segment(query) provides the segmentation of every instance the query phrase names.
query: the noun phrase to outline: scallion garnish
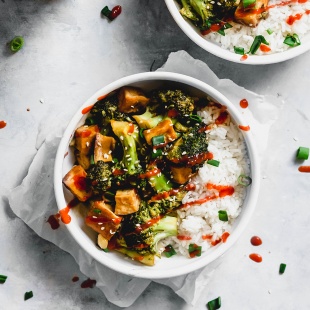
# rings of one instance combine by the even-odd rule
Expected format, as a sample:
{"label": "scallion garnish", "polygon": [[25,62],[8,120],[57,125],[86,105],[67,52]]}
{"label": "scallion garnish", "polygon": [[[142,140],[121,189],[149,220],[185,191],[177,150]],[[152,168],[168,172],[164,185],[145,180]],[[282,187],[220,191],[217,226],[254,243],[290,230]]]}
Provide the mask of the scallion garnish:
{"label": "scallion garnish", "polygon": [[190,244],[188,250],[189,254],[191,258],[198,256],[201,256],[201,253],[202,247],[197,245],[198,244]]}
{"label": "scallion garnish", "polygon": [[165,248],[164,252],[165,256],[169,258],[170,257],[176,254],[176,252],[172,246],[171,245],[167,245]]}
{"label": "scallion garnish", "polygon": [[213,166],[218,167],[220,163],[220,162],[216,160],[210,159],[211,160],[207,160],[207,163]]}
{"label": "scallion garnish", "polygon": [[107,7],[109,6],[105,6],[101,11],[101,14],[109,18],[109,17],[111,13],[111,10]]}
{"label": "scallion garnish", "polygon": [[300,40],[297,34],[292,34],[294,35],[287,35],[283,43],[290,46],[290,47],[294,47],[297,46],[301,44]]}
{"label": "scallion garnish", "polygon": [[266,30],[269,35],[271,35],[274,31],[273,30],[269,28],[269,29]]}
{"label": "scallion garnish", "polygon": [[165,139],[164,135],[158,135],[160,136],[156,136],[152,137],[152,143],[154,146],[157,145],[161,144],[165,142]]}
{"label": "scallion garnish", "polygon": [[3,275],[0,275],[0,283],[2,284],[6,282],[7,276]]}
{"label": "scallion garnish", "polygon": [[195,114],[191,114],[190,117],[190,119],[196,122],[197,122],[201,123],[202,121],[202,119],[199,115]]}
{"label": "scallion garnish", "polygon": [[234,52],[237,54],[244,55],[245,53],[244,48],[242,47],[238,47],[234,46]]}
{"label": "scallion garnish", "polygon": [[251,54],[255,54],[262,43],[267,44],[265,45],[269,45],[269,44],[266,39],[261,35],[259,35],[255,37],[253,42],[250,48],[250,52]]}
{"label": "scallion garnish", "polygon": [[144,133],[143,135],[144,128],[140,128],[139,133],[140,136],[143,140],[144,138]]}
{"label": "scallion garnish", "polygon": [[228,216],[226,211],[224,210],[219,210],[218,213],[219,220],[226,222],[228,221]]}
{"label": "scallion garnish", "polygon": [[108,253],[110,250],[107,248],[101,250],[105,252]]}
{"label": "scallion garnish", "polygon": [[154,159],[160,156],[162,156],[162,149],[153,149],[153,151],[151,155],[152,159]]}
{"label": "scallion garnish", "polygon": [[246,187],[250,185],[251,185],[252,181],[251,177],[241,174],[241,176],[240,174],[237,180],[239,184]]}
{"label": "scallion garnish", "polygon": [[94,155],[91,155],[90,158],[90,164],[93,165],[95,164],[94,157]]}
{"label": "scallion garnish", "polygon": [[299,147],[296,155],[297,159],[307,160],[309,157],[309,148],[305,147]]}
{"label": "scallion garnish", "polygon": [[99,209],[93,209],[92,211],[97,214],[101,214],[101,210]]}
{"label": "scallion garnish", "polygon": [[282,274],[284,273],[286,268],[286,264],[282,263],[281,262],[279,269],[279,273]]}
{"label": "scallion garnish", "polygon": [[219,297],[215,299],[208,302],[207,305],[208,310],[215,310],[220,308],[221,306],[221,297]]}
{"label": "scallion garnish", "polygon": [[24,299],[25,301],[33,297],[33,292],[31,291],[27,292],[25,292],[24,297]]}
{"label": "scallion garnish", "polygon": [[86,117],[85,124],[88,125],[92,125],[96,123],[94,118],[92,117],[88,117],[87,119]]}
{"label": "scallion garnish", "polygon": [[19,36],[18,36],[14,38],[10,41],[9,45],[12,52],[16,52],[20,50],[23,46],[24,45],[24,41],[23,37]]}
{"label": "scallion garnish", "polygon": [[233,27],[231,24],[227,23],[225,23],[222,27],[222,28],[217,31],[217,32],[223,36],[225,36],[225,30]]}
{"label": "scallion garnish", "polygon": [[104,197],[109,200],[115,200],[115,193],[114,193],[110,191],[106,191],[104,194]]}
{"label": "scallion garnish", "polygon": [[256,1],[257,0],[243,0],[243,8],[247,8],[249,6],[253,5]]}

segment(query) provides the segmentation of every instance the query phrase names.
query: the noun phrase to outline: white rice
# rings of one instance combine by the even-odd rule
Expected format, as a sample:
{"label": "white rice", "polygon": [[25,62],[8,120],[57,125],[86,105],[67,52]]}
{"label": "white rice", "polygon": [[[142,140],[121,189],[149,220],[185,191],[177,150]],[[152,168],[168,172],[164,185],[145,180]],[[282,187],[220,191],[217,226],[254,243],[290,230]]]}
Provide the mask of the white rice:
{"label": "white rice", "polygon": [[[178,236],[185,236],[190,237],[190,240],[180,240],[176,237],[172,237],[164,240],[161,245],[162,248],[170,243],[178,253],[189,257],[188,249],[190,244],[196,244],[202,247],[203,252],[212,246],[209,242],[219,240],[225,231],[230,233],[233,221],[239,215],[246,193],[246,188],[240,185],[237,180],[240,174],[250,175],[250,165],[244,140],[239,128],[228,118],[224,124],[218,126],[216,125],[209,131],[207,131],[208,145],[208,149],[220,163],[219,168],[205,163],[198,173],[190,182],[196,185],[195,191],[189,191],[182,201],[184,203],[196,200],[214,194],[218,194],[217,190],[208,190],[205,184],[210,183],[217,185],[226,185],[235,187],[233,195],[214,199],[204,203],[192,205],[178,210]],[[206,124],[214,123],[219,114],[219,109],[214,107],[209,107],[199,113]],[[225,210],[228,215],[228,222],[219,220],[218,210]],[[202,239],[207,235],[212,235],[212,240]]]}
{"label": "white rice", "polygon": [[[245,52],[248,52],[256,35],[263,35],[269,44],[271,51],[267,52],[262,52],[259,48],[255,55],[273,54],[272,53],[282,52],[291,48],[283,42],[287,35],[298,34],[302,45],[307,40],[309,40],[310,24],[310,15],[305,12],[310,9],[310,1],[301,4],[297,2],[289,5],[279,6],[269,9],[269,14],[265,20],[262,19],[259,23],[257,27],[253,28],[233,22],[228,22],[234,27],[225,30],[225,37],[216,32],[212,32],[204,37],[209,40],[217,44],[223,48],[234,52],[234,46],[244,48]],[[290,15],[295,15],[297,14],[302,14],[302,18],[296,21],[290,26],[286,21]],[[268,6],[282,3],[282,0],[270,0]],[[268,34],[267,29],[271,29],[274,33]]]}

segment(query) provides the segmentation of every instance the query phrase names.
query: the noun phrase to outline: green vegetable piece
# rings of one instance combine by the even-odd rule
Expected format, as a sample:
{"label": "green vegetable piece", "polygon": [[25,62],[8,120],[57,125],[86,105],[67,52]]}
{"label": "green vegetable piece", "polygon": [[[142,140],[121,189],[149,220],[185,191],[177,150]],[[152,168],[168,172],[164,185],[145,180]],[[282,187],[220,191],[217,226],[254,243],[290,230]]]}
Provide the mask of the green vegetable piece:
{"label": "green vegetable piece", "polygon": [[0,283],[2,284],[6,282],[7,276],[3,275],[0,275]]}
{"label": "green vegetable piece", "polygon": [[244,48],[242,47],[238,47],[234,46],[234,52],[237,54],[244,55],[245,53]]}
{"label": "green vegetable piece", "polygon": [[25,292],[24,297],[24,299],[25,301],[33,297],[33,292],[31,291],[27,292]]}
{"label": "green vegetable piece", "polygon": [[252,181],[251,177],[241,174],[238,178],[237,180],[239,184],[246,187],[250,185],[251,185]]}
{"label": "green vegetable piece", "polygon": [[101,250],[105,252],[107,253],[111,251],[107,248]]}
{"label": "green vegetable piece", "polygon": [[167,245],[165,248],[164,253],[167,258],[169,258],[174,255],[176,255],[176,251],[174,249],[171,245]]}
{"label": "green vegetable piece", "polygon": [[195,244],[190,244],[188,250],[191,258],[198,256],[198,257],[202,255],[201,254],[202,247]]}
{"label": "green vegetable piece", "polygon": [[85,124],[86,125],[92,125],[96,124],[96,120],[92,117],[88,117],[87,119],[86,117]]}
{"label": "green vegetable piece", "polygon": [[95,209],[92,210],[94,213],[101,214],[101,210],[97,209]]}
{"label": "green vegetable piece", "polygon": [[257,0],[243,0],[243,7],[246,8],[249,6],[253,5],[256,1]]}
{"label": "green vegetable piece", "polygon": [[269,29],[266,30],[269,35],[271,35],[274,31],[273,30],[269,28]]}
{"label": "green vegetable piece", "polygon": [[219,220],[226,222],[228,221],[228,216],[226,211],[224,210],[219,210],[218,212]]}
{"label": "green vegetable piece", "polygon": [[255,54],[262,43],[267,44],[265,45],[269,45],[269,44],[266,39],[261,35],[259,35],[255,37],[253,42],[250,48],[250,52],[251,54]]}
{"label": "green vegetable piece", "polygon": [[297,159],[307,160],[309,157],[309,148],[305,147],[299,147],[297,153],[296,158],[297,156]]}
{"label": "green vegetable piece", "polygon": [[109,17],[110,13],[111,15],[111,10],[107,7],[109,6],[105,6],[101,11],[101,14],[107,17]]}
{"label": "green vegetable piece", "polygon": [[215,310],[221,308],[221,297],[219,297],[215,299],[208,302],[207,305],[208,310]]}
{"label": "green vegetable piece", "polygon": [[207,163],[213,166],[218,167],[220,163],[219,161],[211,159],[212,160],[208,160]]}
{"label": "green vegetable piece", "polygon": [[282,274],[284,273],[286,268],[286,264],[282,263],[281,262],[279,269],[279,273]]}
{"label": "green vegetable piece", "polygon": [[162,156],[162,149],[153,149],[153,151],[151,155],[151,158],[154,159],[160,156]]}
{"label": "green vegetable piece", "polygon": [[199,115],[195,114],[191,114],[190,117],[190,119],[196,122],[201,123],[202,121],[202,119]]}
{"label": "green vegetable piece", "polygon": [[17,36],[11,40],[9,46],[10,44],[10,48],[12,52],[16,52],[20,50],[23,46],[24,45],[24,41],[23,37],[19,36]]}
{"label": "green vegetable piece", "polygon": [[283,43],[290,46],[290,47],[294,47],[297,46],[301,44],[301,42],[297,34],[292,34],[294,35],[287,35]]}
{"label": "green vegetable piece", "polygon": [[164,135],[159,135],[161,136],[154,136],[152,139],[152,143],[154,146],[157,145],[164,143],[165,141]]}

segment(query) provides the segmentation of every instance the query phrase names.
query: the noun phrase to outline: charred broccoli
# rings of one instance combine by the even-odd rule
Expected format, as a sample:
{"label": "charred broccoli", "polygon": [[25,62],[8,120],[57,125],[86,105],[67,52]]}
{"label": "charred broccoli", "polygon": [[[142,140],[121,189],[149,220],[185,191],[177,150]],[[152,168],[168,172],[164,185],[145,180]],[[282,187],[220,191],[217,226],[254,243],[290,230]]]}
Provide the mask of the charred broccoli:
{"label": "charred broccoli", "polygon": [[161,115],[155,115],[155,114],[151,112],[149,107],[147,107],[145,112],[143,114],[139,115],[133,115],[133,117],[136,121],[139,127],[145,129],[149,129],[154,127],[163,120],[163,116]]}

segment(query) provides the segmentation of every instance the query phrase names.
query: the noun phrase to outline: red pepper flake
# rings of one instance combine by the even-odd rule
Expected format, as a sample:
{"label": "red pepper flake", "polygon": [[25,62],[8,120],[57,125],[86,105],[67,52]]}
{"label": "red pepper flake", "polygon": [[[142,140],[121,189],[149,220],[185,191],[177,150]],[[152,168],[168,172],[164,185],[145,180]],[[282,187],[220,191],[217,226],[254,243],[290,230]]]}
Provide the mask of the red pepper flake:
{"label": "red pepper flake", "polygon": [[253,253],[249,255],[249,258],[255,262],[258,263],[262,262],[262,260],[263,260],[261,255],[256,253]]}
{"label": "red pepper flake", "polygon": [[212,235],[202,235],[202,239],[205,240],[211,240],[212,239]]}
{"label": "red pepper flake", "polygon": [[222,235],[221,240],[222,238],[223,243],[225,243],[230,235],[228,232],[224,232]]}
{"label": "red pepper flake", "polygon": [[177,238],[179,240],[190,240],[193,239],[189,236],[182,235],[178,235]]}
{"label": "red pepper flake", "polygon": [[93,108],[94,104],[92,105],[91,105],[87,107],[84,108],[81,112],[83,115],[86,114]]}
{"label": "red pepper flake", "polygon": [[6,127],[7,123],[4,121],[0,121],[0,129],[4,129],[2,128]]}
{"label": "red pepper flake", "polygon": [[79,277],[78,276],[74,276],[72,279],[72,282],[76,282],[79,281]]}
{"label": "red pepper flake", "polygon": [[217,239],[213,241],[211,241],[211,245],[214,246],[215,246],[221,242],[222,241],[220,237],[219,239]]}
{"label": "red pepper flake", "polygon": [[28,113],[30,110],[28,107],[27,109]]}
{"label": "red pepper flake", "polygon": [[81,284],[81,288],[91,288],[95,287],[96,284],[96,280],[93,280],[89,278],[88,279],[82,282]]}

